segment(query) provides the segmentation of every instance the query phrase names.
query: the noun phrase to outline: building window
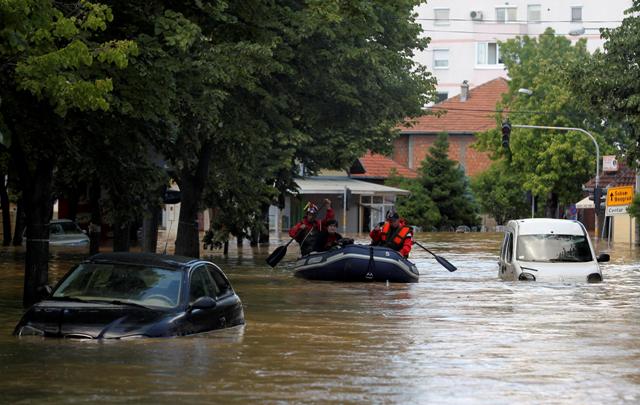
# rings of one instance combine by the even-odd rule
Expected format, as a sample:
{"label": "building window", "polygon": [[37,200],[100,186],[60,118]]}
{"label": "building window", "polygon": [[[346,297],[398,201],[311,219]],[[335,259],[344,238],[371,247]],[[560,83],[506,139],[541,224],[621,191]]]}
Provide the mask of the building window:
{"label": "building window", "polygon": [[517,7],[496,7],[496,20],[501,23],[514,22],[517,20]]}
{"label": "building window", "polygon": [[537,4],[532,4],[527,6],[527,21],[531,23],[539,23],[541,20],[541,5]]}
{"label": "building window", "polygon": [[575,7],[571,7],[571,22],[581,22],[582,20],[582,8],[581,6],[577,6]]}
{"label": "building window", "polygon": [[433,53],[434,57],[434,61],[433,63],[434,69],[447,69],[449,66],[449,50],[447,49],[434,49]]}
{"label": "building window", "polygon": [[438,91],[436,95],[436,103],[439,103],[448,99],[448,92],[444,92]]}
{"label": "building window", "polygon": [[449,18],[449,14],[450,10],[447,8],[436,8],[438,9],[434,9],[434,25],[449,25],[450,23]]}
{"label": "building window", "polygon": [[477,45],[477,52],[476,64],[482,66],[496,66],[502,64],[499,48],[498,44],[494,42],[478,42]]}

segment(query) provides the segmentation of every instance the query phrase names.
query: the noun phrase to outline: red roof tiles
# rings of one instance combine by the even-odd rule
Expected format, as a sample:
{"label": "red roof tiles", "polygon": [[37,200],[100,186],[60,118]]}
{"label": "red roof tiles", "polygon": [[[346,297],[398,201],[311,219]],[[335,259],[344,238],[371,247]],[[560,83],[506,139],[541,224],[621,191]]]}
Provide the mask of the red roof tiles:
{"label": "red roof tiles", "polygon": [[[623,162],[619,161],[618,166],[618,171],[614,172],[604,172],[599,178],[599,186],[604,188],[622,186],[635,186],[635,182],[636,174],[635,169],[629,167]],[[591,178],[584,186],[588,188],[593,188],[595,185],[595,178]]]}
{"label": "red roof tiles", "polygon": [[359,159],[365,170],[365,174],[352,174],[352,178],[366,178],[385,179],[389,177],[394,168],[398,176],[408,178],[417,178],[417,172],[406,167],[389,158],[379,154],[374,154],[369,152]]}
{"label": "red roof tiles", "polygon": [[455,133],[468,133],[483,132],[496,126],[496,104],[508,89],[508,81],[503,78],[497,78],[469,90],[469,95],[466,101],[460,101],[460,96],[455,96],[433,106],[429,110],[435,112],[443,112],[440,116],[432,115],[425,115],[416,119],[409,127],[400,127],[401,133],[438,133],[442,132]]}

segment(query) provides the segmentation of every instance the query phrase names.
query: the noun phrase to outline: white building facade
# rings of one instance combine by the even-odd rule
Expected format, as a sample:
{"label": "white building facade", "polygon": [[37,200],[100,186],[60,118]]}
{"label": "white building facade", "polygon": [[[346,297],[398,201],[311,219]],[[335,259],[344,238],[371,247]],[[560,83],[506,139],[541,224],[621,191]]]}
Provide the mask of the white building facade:
{"label": "white building facade", "polygon": [[600,37],[599,28],[603,27],[612,28],[620,25],[624,17],[624,11],[631,7],[633,0],[522,0],[508,1],[482,0],[467,1],[451,0],[430,0],[416,9],[425,36],[432,38],[427,50],[416,54],[415,60],[428,67],[438,80],[437,90],[439,101],[460,94],[460,84],[466,79],[472,88],[498,77],[508,77],[501,60],[499,43],[518,36],[537,36],[550,27],[559,35],[563,35],[575,42],[581,38],[586,38],[588,48],[591,52],[602,47],[603,41]]}

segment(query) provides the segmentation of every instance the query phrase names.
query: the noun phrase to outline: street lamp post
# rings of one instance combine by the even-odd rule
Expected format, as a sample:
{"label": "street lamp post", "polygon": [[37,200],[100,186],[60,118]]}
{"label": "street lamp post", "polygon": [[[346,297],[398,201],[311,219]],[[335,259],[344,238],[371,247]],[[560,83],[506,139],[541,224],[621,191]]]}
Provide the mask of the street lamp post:
{"label": "street lamp post", "polygon": [[[590,133],[582,128],[568,127],[545,126],[529,125],[524,125],[512,124],[512,127],[517,128],[542,129],[547,129],[567,131],[576,131],[581,132],[589,136],[593,142],[595,146],[596,150],[596,165],[595,188],[597,189],[599,185],[600,157],[599,146],[594,136]],[[598,240],[598,214],[595,208],[595,200],[594,202],[595,224],[594,236]],[[595,197],[595,191],[594,194]]]}

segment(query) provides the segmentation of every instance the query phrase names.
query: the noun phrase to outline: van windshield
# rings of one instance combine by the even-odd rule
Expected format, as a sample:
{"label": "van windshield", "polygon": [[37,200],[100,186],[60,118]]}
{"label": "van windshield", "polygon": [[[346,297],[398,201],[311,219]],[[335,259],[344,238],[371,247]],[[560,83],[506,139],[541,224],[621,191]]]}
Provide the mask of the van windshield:
{"label": "van windshield", "polygon": [[588,262],[593,260],[591,250],[586,236],[580,235],[537,234],[539,235],[519,235],[517,244],[516,259],[523,261],[548,262]]}

